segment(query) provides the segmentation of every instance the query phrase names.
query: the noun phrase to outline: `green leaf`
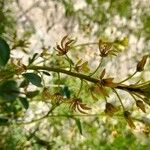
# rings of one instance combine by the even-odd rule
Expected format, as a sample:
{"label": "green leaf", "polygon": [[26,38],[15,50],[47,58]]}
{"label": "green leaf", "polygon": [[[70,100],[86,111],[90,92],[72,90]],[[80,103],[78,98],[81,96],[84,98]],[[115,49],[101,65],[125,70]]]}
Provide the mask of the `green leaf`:
{"label": "green leaf", "polygon": [[17,82],[13,80],[9,80],[2,82],[0,86],[0,97],[5,100],[12,101],[10,100],[15,100],[17,97],[19,93],[19,89],[17,85]]}
{"label": "green leaf", "polygon": [[8,119],[6,118],[0,117],[0,126],[5,125],[9,124],[8,123]]}
{"label": "green leaf", "polygon": [[64,86],[61,90],[62,95],[68,98],[70,98],[70,94],[71,92],[68,86]]}
{"label": "green leaf", "polygon": [[10,50],[9,46],[5,40],[0,37],[0,66],[5,66],[7,63],[10,57]]}
{"label": "green leaf", "polygon": [[38,53],[35,53],[32,58],[29,58],[29,64],[32,64],[36,59],[38,55]]}
{"label": "green leaf", "polygon": [[21,82],[20,87],[22,88],[27,87],[29,85],[29,81],[28,81],[25,79]]}
{"label": "green leaf", "polygon": [[20,97],[19,98],[19,99],[22,105],[25,109],[28,109],[29,107],[29,103],[27,99],[28,98]]}
{"label": "green leaf", "polygon": [[32,98],[38,95],[39,93],[39,91],[37,90],[34,91],[28,92],[27,91],[26,95],[28,98]]}
{"label": "green leaf", "polygon": [[41,81],[42,81],[40,76],[34,73],[25,73],[24,72],[23,77],[33,84],[34,85],[38,87],[42,87]]}
{"label": "green leaf", "polygon": [[79,119],[75,119],[76,123],[76,124],[81,135],[82,135],[82,127],[81,123]]}
{"label": "green leaf", "polygon": [[42,70],[43,74],[44,74],[48,76],[51,76],[49,72],[43,71]]}

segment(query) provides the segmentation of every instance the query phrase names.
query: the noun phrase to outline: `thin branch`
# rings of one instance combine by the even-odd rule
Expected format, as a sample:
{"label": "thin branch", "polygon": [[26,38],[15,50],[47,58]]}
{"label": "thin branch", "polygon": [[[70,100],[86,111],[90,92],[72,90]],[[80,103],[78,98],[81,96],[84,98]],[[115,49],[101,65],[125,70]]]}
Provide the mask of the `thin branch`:
{"label": "thin branch", "polygon": [[115,89],[113,88],[114,93],[115,93],[119,100],[124,111],[125,111],[125,108],[121,99],[119,95]]}
{"label": "thin branch", "polygon": [[91,45],[98,45],[98,42],[95,42],[91,43],[85,43],[76,45],[73,47],[79,47]]}
{"label": "thin branch", "polygon": [[137,72],[136,70],[134,73],[125,79],[118,83],[119,84],[120,84],[132,78]]}
{"label": "thin branch", "polygon": [[91,73],[90,74],[89,76],[93,76],[98,70],[101,66],[102,65],[103,57],[102,57],[99,64],[95,70]]}
{"label": "thin branch", "polygon": [[[100,84],[100,80],[96,78],[94,78],[84,74],[73,72],[59,68],[50,67],[44,66],[29,66],[28,65],[27,70],[36,70],[34,71],[40,70],[53,71],[51,72],[61,73],[74,77],[79,78],[79,79],[88,81],[96,84]],[[132,90],[133,91],[134,89],[133,87],[131,90],[131,86],[129,85],[122,84],[118,84],[115,88],[116,89],[125,90],[123,91],[128,91]],[[109,85],[108,87],[110,88]],[[148,82],[150,82],[149,80]]]}

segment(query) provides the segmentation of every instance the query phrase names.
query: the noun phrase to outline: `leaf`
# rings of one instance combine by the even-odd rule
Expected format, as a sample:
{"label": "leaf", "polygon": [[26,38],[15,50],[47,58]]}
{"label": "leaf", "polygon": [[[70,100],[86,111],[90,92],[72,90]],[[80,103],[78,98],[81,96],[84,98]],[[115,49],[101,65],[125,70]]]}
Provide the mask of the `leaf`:
{"label": "leaf", "polygon": [[27,99],[28,98],[20,97],[19,98],[19,99],[22,105],[25,109],[28,109],[29,107],[29,103]]}
{"label": "leaf", "polygon": [[0,126],[5,125],[9,124],[8,123],[8,119],[3,117],[0,117]]}
{"label": "leaf", "polygon": [[61,93],[63,94],[61,95],[68,97],[66,98],[70,98],[70,91],[68,86],[64,86],[62,89]]}
{"label": "leaf", "polygon": [[29,85],[29,81],[28,81],[25,79],[21,82],[20,87],[22,88],[27,87]]}
{"label": "leaf", "polygon": [[94,87],[93,92],[99,94],[101,94],[106,97],[109,97],[109,95],[105,88],[102,86],[98,85]]}
{"label": "leaf", "polygon": [[28,62],[29,60],[29,64],[32,64],[36,59],[38,55],[38,53],[35,53],[32,58],[29,58]]}
{"label": "leaf", "polygon": [[42,87],[41,81],[42,81],[40,76],[34,73],[25,73],[23,74],[22,74],[25,79],[26,79],[34,85],[38,87]]}
{"label": "leaf", "polygon": [[114,88],[117,86],[118,86],[118,84],[113,82],[113,79],[115,78],[105,78],[107,79],[102,79],[101,82],[102,85],[105,86],[109,87]]}
{"label": "leaf", "polygon": [[43,71],[42,71],[43,73],[44,74],[48,76],[52,76],[51,75],[49,72]]}
{"label": "leaf", "polygon": [[7,63],[10,57],[10,50],[9,46],[5,40],[0,37],[0,66],[5,66]]}
{"label": "leaf", "polygon": [[90,70],[88,66],[88,62],[86,61],[82,63],[82,59],[81,59],[76,63],[75,68],[75,70],[79,72],[81,71],[85,72],[89,72],[89,70]]}
{"label": "leaf", "polygon": [[75,118],[75,121],[79,131],[81,135],[83,134],[82,131],[82,126],[80,120]]}
{"label": "leaf", "polygon": [[4,82],[0,85],[0,97],[5,100],[11,100],[9,101],[14,100],[17,98],[17,97],[19,93],[19,88],[18,90],[17,82],[13,80],[8,80]]}
{"label": "leaf", "polygon": [[32,98],[38,95],[39,93],[39,91],[37,90],[29,92],[26,93],[26,97],[31,98]]}

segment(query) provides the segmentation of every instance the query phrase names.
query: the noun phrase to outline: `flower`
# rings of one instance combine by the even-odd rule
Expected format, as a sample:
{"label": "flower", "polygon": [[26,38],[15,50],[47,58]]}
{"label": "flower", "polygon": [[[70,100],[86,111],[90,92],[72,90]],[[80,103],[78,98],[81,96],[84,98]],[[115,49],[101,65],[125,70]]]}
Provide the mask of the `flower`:
{"label": "flower", "polygon": [[66,55],[70,48],[71,48],[71,44],[72,44],[76,41],[72,39],[68,39],[68,35],[67,35],[63,37],[59,46],[57,43],[55,50],[59,52],[58,53],[59,56]]}
{"label": "flower", "polygon": [[103,42],[100,38],[99,43],[99,47],[100,55],[101,57],[105,57],[109,55],[112,50],[112,44],[108,42]]}
{"label": "flower", "polygon": [[78,110],[80,113],[87,114],[84,110],[90,110],[91,108],[86,106],[86,104],[84,104],[80,101],[82,100],[77,98],[75,99],[74,99],[71,101],[70,108],[74,110],[74,111]]}

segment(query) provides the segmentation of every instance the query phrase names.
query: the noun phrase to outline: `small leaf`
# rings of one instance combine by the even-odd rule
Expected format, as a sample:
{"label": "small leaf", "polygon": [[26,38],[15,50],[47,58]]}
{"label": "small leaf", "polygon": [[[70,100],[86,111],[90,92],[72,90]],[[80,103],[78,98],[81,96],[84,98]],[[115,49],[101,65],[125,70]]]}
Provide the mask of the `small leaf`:
{"label": "small leaf", "polygon": [[29,103],[27,99],[28,98],[20,97],[19,98],[19,99],[24,108],[27,109],[29,108]]}
{"label": "small leaf", "polygon": [[82,127],[81,123],[79,119],[75,119],[76,123],[76,124],[81,135],[83,134],[82,131]]}
{"label": "small leaf", "polygon": [[32,98],[38,95],[39,93],[39,91],[37,90],[29,92],[26,93],[26,97],[31,98]]}
{"label": "small leaf", "polygon": [[42,71],[43,73],[44,74],[48,76],[52,76],[51,75],[49,72],[43,71]]}
{"label": "small leaf", "polygon": [[38,87],[42,87],[41,81],[42,81],[40,76],[34,73],[25,73],[24,72],[23,77],[33,84],[34,85]]}
{"label": "small leaf", "polygon": [[[82,63],[82,60],[79,60],[76,65],[75,68],[76,71],[80,72],[80,71],[83,71],[83,72],[89,72],[90,69],[89,69],[88,62],[86,61]],[[81,63],[82,63],[82,64]]]}
{"label": "small leaf", "polygon": [[113,79],[115,78],[105,78],[107,79],[103,79],[100,81],[103,86],[112,87],[110,88],[115,88],[118,84],[113,82]]}
{"label": "small leaf", "polygon": [[68,98],[70,98],[70,90],[68,86],[64,86],[62,89],[61,94],[62,92],[62,95]]}
{"label": "small leaf", "polygon": [[5,40],[0,37],[0,66],[5,66],[7,63],[10,57],[10,50],[9,46]]}
{"label": "small leaf", "polygon": [[20,87],[22,88],[27,87],[29,85],[29,81],[28,81],[25,79],[21,82]]}
{"label": "small leaf", "polygon": [[34,62],[38,55],[38,53],[35,53],[32,58],[29,58],[29,64],[32,64]]}
{"label": "small leaf", "polygon": [[0,86],[0,97],[5,100],[12,101],[10,100],[15,100],[17,97],[19,93],[19,89],[18,89],[16,81],[12,80],[6,80],[8,81],[4,81]]}

